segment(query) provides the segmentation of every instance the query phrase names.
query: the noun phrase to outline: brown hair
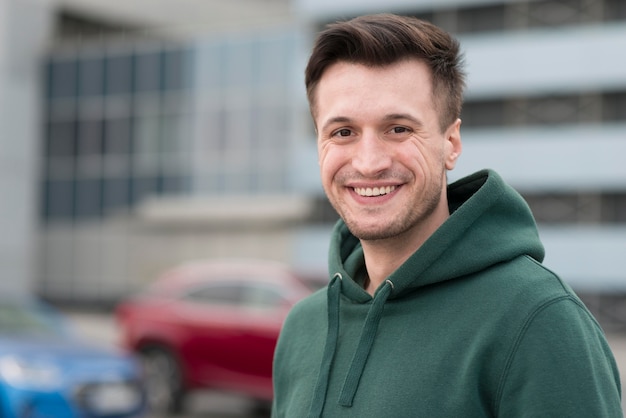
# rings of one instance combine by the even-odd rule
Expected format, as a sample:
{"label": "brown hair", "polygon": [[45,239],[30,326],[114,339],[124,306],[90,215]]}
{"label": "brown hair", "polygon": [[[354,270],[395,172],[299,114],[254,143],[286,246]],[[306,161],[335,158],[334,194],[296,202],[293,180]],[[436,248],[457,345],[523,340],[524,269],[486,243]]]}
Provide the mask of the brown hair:
{"label": "brown hair", "polygon": [[316,88],[327,67],[338,62],[346,62],[377,67],[385,66],[407,59],[417,59],[427,64],[432,74],[433,102],[440,115],[439,121],[442,132],[460,116],[465,84],[465,77],[462,67],[462,57],[458,41],[445,31],[430,23],[413,17],[406,17],[390,14],[378,14],[357,17],[351,20],[332,23],[318,35],[305,72],[305,82],[310,108],[314,114]]}

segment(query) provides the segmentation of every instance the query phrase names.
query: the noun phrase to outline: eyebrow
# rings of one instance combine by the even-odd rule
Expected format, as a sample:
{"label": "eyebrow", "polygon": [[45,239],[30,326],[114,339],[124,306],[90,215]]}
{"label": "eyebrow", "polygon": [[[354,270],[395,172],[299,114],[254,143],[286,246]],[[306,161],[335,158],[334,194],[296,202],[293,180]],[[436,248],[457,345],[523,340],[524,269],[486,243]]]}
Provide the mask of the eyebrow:
{"label": "eyebrow", "polygon": [[337,123],[349,123],[353,120],[352,119],[344,116],[338,116],[328,119],[322,126],[322,131],[325,131],[328,127],[330,125]]}
{"label": "eyebrow", "polygon": [[[390,122],[388,121],[407,120],[421,127],[423,125],[422,121],[415,117],[409,114],[403,113],[391,113],[393,114],[388,114],[383,117],[383,121]],[[326,121],[322,127],[322,131],[326,130],[328,126],[337,123],[351,123],[353,119],[345,116],[338,116],[330,118]]]}
{"label": "eyebrow", "polygon": [[420,126],[420,127],[424,125],[422,121],[419,119],[409,114],[403,113],[392,113],[394,114],[389,114],[384,116],[383,120],[385,121],[406,120],[407,120],[415,124]]}

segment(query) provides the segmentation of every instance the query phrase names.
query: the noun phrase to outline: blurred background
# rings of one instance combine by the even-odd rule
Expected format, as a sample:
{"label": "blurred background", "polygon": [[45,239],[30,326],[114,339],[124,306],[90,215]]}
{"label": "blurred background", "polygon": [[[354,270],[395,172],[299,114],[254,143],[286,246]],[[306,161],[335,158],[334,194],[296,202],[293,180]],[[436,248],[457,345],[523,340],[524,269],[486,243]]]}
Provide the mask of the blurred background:
{"label": "blurred background", "polygon": [[324,197],[318,178],[315,140],[304,91],[303,71],[313,37],[328,22],[372,12],[392,12],[418,16],[446,28],[460,39],[467,61],[468,87],[463,115],[464,152],[450,181],[487,166],[495,169],[524,195],[534,211],[547,252],[545,263],[574,287],[610,334],[620,336],[626,331],[626,189],[626,15],[624,0],[22,0],[0,0],[0,263],[2,292],[32,293],[67,309],[100,307],[104,312],[171,266],[191,259],[241,257],[277,260],[313,274],[324,274],[328,235],[337,216]]}

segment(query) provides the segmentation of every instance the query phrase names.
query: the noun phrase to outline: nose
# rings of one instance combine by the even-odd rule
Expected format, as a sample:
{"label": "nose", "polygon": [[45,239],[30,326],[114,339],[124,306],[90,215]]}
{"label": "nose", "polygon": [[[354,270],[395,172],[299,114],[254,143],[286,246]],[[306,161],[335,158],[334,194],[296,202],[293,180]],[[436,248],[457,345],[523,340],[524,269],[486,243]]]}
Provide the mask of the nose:
{"label": "nose", "polygon": [[352,157],[352,164],[353,168],[366,177],[374,177],[387,170],[391,167],[392,161],[390,150],[388,149],[389,145],[384,140],[374,133],[364,133],[360,139],[355,144],[354,153]]}

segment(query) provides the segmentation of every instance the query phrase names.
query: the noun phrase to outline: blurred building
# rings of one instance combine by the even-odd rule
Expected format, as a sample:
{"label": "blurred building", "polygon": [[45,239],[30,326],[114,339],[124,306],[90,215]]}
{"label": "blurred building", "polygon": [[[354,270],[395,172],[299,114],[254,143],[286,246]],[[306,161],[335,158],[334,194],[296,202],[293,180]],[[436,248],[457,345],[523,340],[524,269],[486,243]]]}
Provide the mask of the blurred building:
{"label": "blurred building", "polygon": [[[315,141],[304,94],[303,71],[312,37],[326,22],[372,12],[393,12],[423,17],[457,34],[465,51],[469,78],[463,121],[464,152],[451,180],[483,167],[494,167],[520,191],[531,204],[547,248],[546,262],[582,293],[625,292],[626,275],[618,260],[626,247],[626,167],[619,158],[626,153],[626,71],[626,4],[621,0],[419,0],[342,0],[301,0],[235,1],[181,0],[138,2],[87,0],[59,0],[38,10],[54,10],[54,39],[41,63],[40,134],[24,158],[38,161],[37,200],[28,201],[29,210],[37,209],[38,228],[34,237],[32,288],[51,299],[78,301],[112,301],[152,278],[157,272],[181,260],[203,257],[262,257],[282,260],[306,269],[324,269],[328,235],[336,216],[326,202],[318,180]],[[32,183],[33,171],[24,168],[18,181]]]}
{"label": "blurred building", "polygon": [[2,272],[0,279],[0,293],[27,291],[36,272],[37,230],[36,232],[38,189],[38,167],[41,132],[39,128],[40,112],[40,86],[39,67],[51,26],[51,8],[46,0],[0,0],[0,232],[0,265]]}

